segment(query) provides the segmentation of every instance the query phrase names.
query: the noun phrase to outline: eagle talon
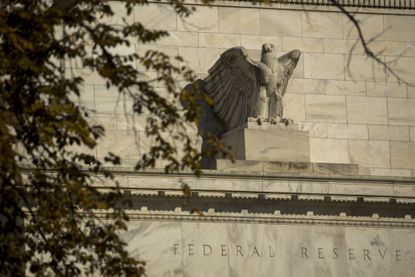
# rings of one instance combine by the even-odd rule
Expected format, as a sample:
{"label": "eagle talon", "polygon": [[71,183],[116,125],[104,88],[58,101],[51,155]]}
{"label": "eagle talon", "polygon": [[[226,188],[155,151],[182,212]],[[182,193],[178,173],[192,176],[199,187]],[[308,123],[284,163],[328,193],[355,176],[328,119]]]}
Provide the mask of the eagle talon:
{"label": "eagle talon", "polygon": [[258,125],[262,125],[262,119],[259,117],[257,120]]}
{"label": "eagle talon", "polygon": [[280,121],[281,123],[281,120],[279,116],[275,117],[272,117],[267,120],[271,123],[269,124],[275,125],[279,123]]}
{"label": "eagle talon", "polygon": [[294,121],[293,120],[288,118],[285,118],[280,121],[282,122],[286,125],[284,126],[289,126],[293,125]]}

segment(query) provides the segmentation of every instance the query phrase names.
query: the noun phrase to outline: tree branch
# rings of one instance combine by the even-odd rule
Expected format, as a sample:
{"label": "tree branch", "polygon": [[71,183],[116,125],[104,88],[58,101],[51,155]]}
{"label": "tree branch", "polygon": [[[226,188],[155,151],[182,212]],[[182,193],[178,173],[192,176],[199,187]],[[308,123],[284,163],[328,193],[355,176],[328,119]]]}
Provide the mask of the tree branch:
{"label": "tree branch", "polygon": [[[349,12],[343,5],[339,4],[337,0],[329,0],[332,4],[338,8],[353,24],[357,31],[359,40],[360,41],[366,55],[370,58],[374,60],[381,65],[382,65],[385,70],[397,79],[398,83],[403,83],[411,86],[415,86],[414,85],[405,80],[400,76],[384,61],[379,58],[377,54],[376,54],[370,49],[368,44],[378,37],[377,36],[373,38],[368,41],[365,40],[364,35],[359,22],[354,15]],[[355,43],[352,48],[353,50],[356,45]],[[348,66],[350,63],[350,58],[348,61]]]}

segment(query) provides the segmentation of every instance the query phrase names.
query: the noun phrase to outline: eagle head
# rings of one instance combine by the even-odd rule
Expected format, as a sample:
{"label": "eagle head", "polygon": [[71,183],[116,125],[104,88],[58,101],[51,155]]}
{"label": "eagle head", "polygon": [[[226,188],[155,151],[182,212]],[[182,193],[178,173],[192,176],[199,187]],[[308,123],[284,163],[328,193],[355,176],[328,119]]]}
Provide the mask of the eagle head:
{"label": "eagle head", "polygon": [[275,52],[275,46],[273,44],[269,43],[266,43],[262,45],[262,54],[269,52]]}
{"label": "eagle head", "polygon": [[276,56],[276,50],[274,45],[270,43],[266,43],[262,45],[261,58],[261,62],[262,62],[268,66],[271,66],[273,63],[273,58],[274,60]]}

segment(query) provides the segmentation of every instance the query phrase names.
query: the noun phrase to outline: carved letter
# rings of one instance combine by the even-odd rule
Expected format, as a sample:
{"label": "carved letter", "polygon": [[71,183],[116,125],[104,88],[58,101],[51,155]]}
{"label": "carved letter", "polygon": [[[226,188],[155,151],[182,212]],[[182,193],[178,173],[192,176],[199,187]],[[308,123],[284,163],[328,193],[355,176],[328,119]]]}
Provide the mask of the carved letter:
{"label": "carved letter", "polygon": [[337,259],[338,255],[338,249],[337,248],[333,248],[333,259]]}
{"label": "carved letter", "polygon": [[[206,255],[210,255],[212,252],[212,247],[210,245],[204,244],[203,247],[203,253],[206,257]],[[209,250],[209,251],[207,254],[206,249],[207,247]]]}
{"label": "carved letter", "polygon": [[252,256],[254,256],[255,252],[257,256],[260,257],[260,254],[257,249],[255,245],[253,251]]}
{"label": "carved letter", "polygon": [[323,250],[322,252],[323,248],[318,248],[318,258],[320,259],[324,259],[323,252]]}
{"label": "carved letter", "polygon": [[227,256],[226,249],[226,245],[221,245],[221,256]]}
{"label": "carved letter", "polygon": [[382,259],[383,260],[385,256],[387,250],[386,247],[383,253],[382,253],[380,249],[378,251]]}
{"label": "carved letter", "polygon": [[355,259],[353,252],[353,249],[349,248],[348,250],[348,254],[349,260]]}
{"label": "carved letter", "polygon": [[241,246],[237,245],[236,246],[237,256],[239,256],[239,253],[243,258],[242,247]]}
{"label": "carved letter", "polygon": [[178,248],[179,244],[174,244],[173,251],[174,249],[174,255],[176,255],[178,251]]}
{"label": "carved letter", "polygon": [[307,249],[306,247],[301,247],[301,256],[303,259],[305,255],[306,258],[308,258]]}
{"label": "carved letter", "polygon": [[401,261],[401,257],[400,254],[401,250],[396,250],[395,262],[396,261]]}
{"label": "carved letter", "polygon": [[275,257],[275,253],[272,253],[271,248],[271,246],[269,246],[269,257]]}
{"label": "carved letter", "polygon": [[364,260],[366,260],[366,257],[370,262],[371,260],[371,259],[369,255],[369,250],[367,249],[363,249]]}
{"label": "carved letter", "polygon": [[193,248],[193,244],[188,244],[188,254],[189,256],[193,256],[194,255]]}

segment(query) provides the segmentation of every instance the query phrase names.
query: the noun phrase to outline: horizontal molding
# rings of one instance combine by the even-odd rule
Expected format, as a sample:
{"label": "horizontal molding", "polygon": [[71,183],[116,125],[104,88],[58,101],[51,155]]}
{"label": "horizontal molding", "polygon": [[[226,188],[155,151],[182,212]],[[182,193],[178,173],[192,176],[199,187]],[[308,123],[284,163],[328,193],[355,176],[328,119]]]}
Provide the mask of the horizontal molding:
{"label": "horizontal molding", "polygon": [[[415,0],[336,0],[339,4],[345,7],[373,8],[392,9],[408,9],[415,10]],[[286,4],[303,5],[326,6],[335,6],[328,0],[283,0],[279,1],[271,1],[275,3]]]}
{"label": "horizontal molding", "polygon": [[[208,212],[201,215],[196,213],[192,214],[188,212],[179,209],[175,211],[156,212],[154,211],[126,211],[131,221],[163,221],[186,222],[235,223],[270,224],[319,225],[352,226],[381,227],[406,228],[415,228],[415,220],[409,217],[400,219],[379,217],[375,216],[371,217],[337,216],[299,215],[284,215],[280,214],[268,215],[242,212],[240,213],[228,213]],[[108,214],[102,212],[101,217],[105,218]]]}
{"label": "horizontal molding", "polygon": [[[324,175],[317,175],[297,173],[293,173],[289,174],[280,172],[247,171],[227,170],[203,170],[203,171],[199,178],[243,179],[255,179],[282,180],[315,181],[341,182],[348,181],[353,181],[365,183],[380,184],[391,184],[414,185],[415,183],[415,177],[385,176],[355,175],[336,175],[332,174]],[[188,170],[179,172],[165,173],[164,169],[149,169],[142,171],[138,171],[130,167],[103,167],[103,169],[108,171],[116,176],[143,176],[155,177],[184,178],[198,178],[195,174]],[[28,165],[22,165],[19,171],[26,172],[32,172],[36,169]],[[96,174],[92,172],[87,167],[81,172],[89,172],[93,175],[100,175],[101,173]],[[60,172],[57,170],[50,169],[44,171],[52,174]]]}

